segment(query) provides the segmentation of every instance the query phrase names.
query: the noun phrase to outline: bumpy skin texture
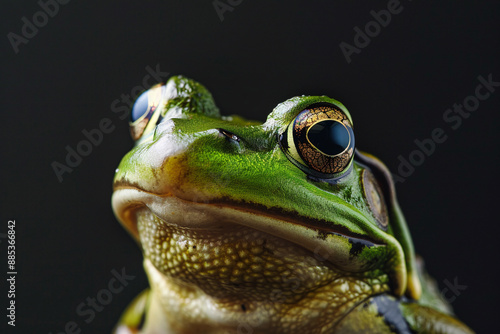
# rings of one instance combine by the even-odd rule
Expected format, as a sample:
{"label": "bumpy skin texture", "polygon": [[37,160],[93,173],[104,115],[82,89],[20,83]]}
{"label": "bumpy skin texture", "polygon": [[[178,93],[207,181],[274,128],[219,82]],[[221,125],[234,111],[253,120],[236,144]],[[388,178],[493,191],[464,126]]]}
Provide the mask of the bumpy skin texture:
{"label": "bumpy skin texture", "polygon": [[[144,254],[144,265],[151,287],[133,302],[116,327],[117,333],[411,333],[473,333],[463,324],[456,320],[415,257],[407,226],[397,202],[390,174],[382,163],[372,156],[358,151],[337,179],[320,179],[295,152],[293,132],[289,132],[286,144],[282,142],[289,126],[300,112],[312,106],[323,108],[333,106],[343,114],[335,116],[350,127],[353,123],[350,114],[340,102],[324,96],[295,97],[278,105],[263,124],[244,120],[237,116],[221,117],[209,92],[200,84],[183,77],[172,77],[165,87],[157,88],[148,102],[152,112],[136,121],[132,133],[138,139],[134,148],[124,157],[117,170],[114,182],[113,207],[116,216],[141,246]],[[343,153],[342,164],[355,153],[351,149]]]}

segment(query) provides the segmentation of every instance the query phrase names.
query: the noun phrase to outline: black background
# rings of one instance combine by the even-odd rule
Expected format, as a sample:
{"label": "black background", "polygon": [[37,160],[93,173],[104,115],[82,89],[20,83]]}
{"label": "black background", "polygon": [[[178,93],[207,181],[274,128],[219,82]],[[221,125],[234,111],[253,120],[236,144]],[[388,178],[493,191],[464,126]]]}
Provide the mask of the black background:
{"label": "black background", "polygon": [[[464,2],[448,1],[432,2],[401,0],[402,9],[348,64],[339,46],[341,42],[353,44],[355,26],[362,28],[373,19],[369,12],[387,8],[387,1],[290,1],[279,3],[247,0],[224,13],[221,21],[211,1],[183,1],[133,2],[73,0],[59,8],[59,12],[15,53],[6,35],[11,32],[21,35],[23,15],[30,21],[40,7],[35,1],[2,1],[2,27],[1,108],[2,114],[1,197],[2,233],[7,233],[7,219],[17,220],[16,329],[18,333],[61,333],[67,321],[75,321],[84,333],[108,333],[129,301],[147,285],[139,249],[113,217],[110,204],[112,175],[122,156],[132,147],[127,123],[112,112],[111,103],[142,83],[148,65],[162,71],[191,77],[208,86],[222,112],[262,120],[279,103],[295,95],[327,95],[343,102],[353,115],[357,146],[380,157],[392,171],[397,171],[400,155],[407,158],[416,147],[413,140],[428,138],[434,128],[443,128],[448,138],[396,189],[418,250],[442,290],[453,280],[467,287],[452,301],[457,315],[479,333],[496,328],[498,289],[498,219],[494,214],[498,200],[499,88],[454,131],[442,118],[448,108],[474,94],[480,75],[500,82],[500,7],[498,1]],[[115,127],[72,172],[59,182],[50,164],[55,161],[64,163],[66,144],[74,148],[84,137],[81,130],[96,128],[102,118],[110,118]],[[88,323],[76,311],[77,305],[106,288],[114,269],[137,277]],[[2,278],[0,295],[1,323],[5,326],[6,284]],[[1,273],[6,274],[6,240],[1,238]]]}

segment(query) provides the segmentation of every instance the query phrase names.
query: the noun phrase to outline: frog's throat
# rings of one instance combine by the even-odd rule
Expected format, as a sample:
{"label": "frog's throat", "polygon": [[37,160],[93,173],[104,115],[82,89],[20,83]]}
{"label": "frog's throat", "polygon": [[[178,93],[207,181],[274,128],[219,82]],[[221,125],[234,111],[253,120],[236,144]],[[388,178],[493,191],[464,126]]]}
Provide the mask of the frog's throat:
{"label": "frog's throat", "polygon": [[[300,217],[296,218],[276,215],[269,215],[261,210],[253,210],[229,205],[189,201],[173,196],[160,196],[133,188],[119,188],[113,193],[112,202],[113,209],[118,219],[134,238],[139,241],[136,212],[141,209],[147,208],[158,218],[170,225],[192,229],[219,230],[223,233],[225,226],[236,224],[254,229],[289,241],[311,251],[316,259],[325,260],[331,263],[336,267],[347,272],[363,272],[378,268],[383,265],[381,261],[389,262],[391,267],[385,268],[391,280],[393,293],[397,296],[403,295],[407,287],[407,275],[403,251],[399,244],[392,236],[388,235],[386,240],[371,240],[364,236],[358,235],[344,228],[338,230],[328,227],[314,226],[302,223]],[[358,256],[368,249],[373,256]]]}

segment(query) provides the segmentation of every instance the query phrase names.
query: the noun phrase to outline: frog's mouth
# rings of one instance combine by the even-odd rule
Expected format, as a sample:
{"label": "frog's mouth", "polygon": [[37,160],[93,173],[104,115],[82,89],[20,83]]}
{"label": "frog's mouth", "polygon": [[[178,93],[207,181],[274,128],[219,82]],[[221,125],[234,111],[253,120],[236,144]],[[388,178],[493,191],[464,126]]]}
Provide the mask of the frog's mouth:
{"label": "frog's mouth", "polygon": [[[189,300],[191,305],[203,305],[202,309],[234,315],[239,317],[268,314],[269,310],[280,310],[285,318],[288,311],[314,309],[323,310],[317,316],[333,319],[341,318],[359,303],[372,295],[390,291],[390,273],[379,270],[380,261],[384,261],[388,246],[380,242],[361,237],[345,229],[336,229],[318,226],[317,222],[257,207],[243,206],[236,203],[216,203],[196,202],[172,196],[160,196],[130,187],[116,188],[112,200],[115,214],[128,231],[140,242],[145,258],[144,264],[152,288],[161,293],[164,308],[177,310],[188,304],[184,300]],[[374,252],[380,256],[365,256]],[[291,316],[295,321],[298,316]]]}
{"label": "frog's mouth", "polygon": [[209,231],[223,234],[226,229],[238,226],[252,229],[285,240],[310,251],[315,259],[327,262],[339,269],[348,272],[362,272],[377,267],[388,251],[388,247],[383,241],[373,240],[365,236],[361,236],[343,227],[332,224],[322,224],[309,219],[259,207],[234,203],[212,203],[190,201],[173,196],[160,196],[142,191],[135,188],[120,188],[115,190],[112,201],[115,214],[130,233],[139,241],[137,212],[146,208],[155,216],[168,226],[197,231]]}

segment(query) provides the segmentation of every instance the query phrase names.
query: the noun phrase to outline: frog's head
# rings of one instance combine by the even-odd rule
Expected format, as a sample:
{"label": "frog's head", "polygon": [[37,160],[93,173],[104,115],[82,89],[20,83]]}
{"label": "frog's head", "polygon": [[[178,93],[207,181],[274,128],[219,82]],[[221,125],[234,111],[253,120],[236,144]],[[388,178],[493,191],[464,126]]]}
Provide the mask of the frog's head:
{"label": "frog's head", "polygon": [[[245,300],[249,303],[268,300],[279,290],[280,302],[292,302],[302,299],[333,282],[338,282],[333,291],[344,298],[352,293],[365,296],[390,290],[396,297],[405,294],[416,300],[420,293],[420,285],[414,269],[414,254],[406,224],[397,204],[390,174],[384,165],[374,157],[356,150],[352,119],[347,109],[339,102],[325,96],[304,96],[292,98],[278,105],[263,124],[245,120],[237,116],[221,116],[209,92],[200,84],[183,77],[173,77],[166,84],[153,87],[138,98],[132,110],[131,133],[137,144],[120,162],[114,180],[113,209],[119,220],[141,245],[145,256],[145,265],[152,285],[161,290],[159,281],[174,281],[186,289],[196,289],[219,300]],[[347,297],[344,302],[358,299]]]}

